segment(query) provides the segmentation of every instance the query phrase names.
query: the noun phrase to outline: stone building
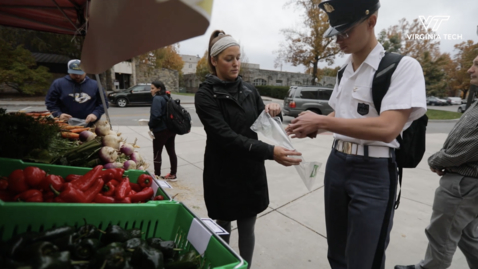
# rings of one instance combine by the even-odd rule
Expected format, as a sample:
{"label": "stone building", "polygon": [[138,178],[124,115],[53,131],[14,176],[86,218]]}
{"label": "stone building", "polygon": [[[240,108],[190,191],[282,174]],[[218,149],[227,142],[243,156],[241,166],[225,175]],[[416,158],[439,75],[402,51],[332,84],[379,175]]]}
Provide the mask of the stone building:
{"label": "stone building", "polygon": [[199,55],[196,56],[192,55],[180,55],[184,63],[184,65],[182,71],[183,74],[188,74],[195,73],[196,71],[197,63],[198,63],[200,59]]}
{"label": "stone building", "polygon": [[[244,63],[241,65],[243,81],[244,80],[256,86],[268,85],[279,86],[309,85],[312,85],[312,76],[308,74],[273,70],[260,69],[259,64]],[[190,74],[184,75],[184,84],[188,92],[195,92],[199,86],[200,82],[194,73]],[[329,87],[334,87],[336,81],[335,77],[324,77],[315,85]]]}

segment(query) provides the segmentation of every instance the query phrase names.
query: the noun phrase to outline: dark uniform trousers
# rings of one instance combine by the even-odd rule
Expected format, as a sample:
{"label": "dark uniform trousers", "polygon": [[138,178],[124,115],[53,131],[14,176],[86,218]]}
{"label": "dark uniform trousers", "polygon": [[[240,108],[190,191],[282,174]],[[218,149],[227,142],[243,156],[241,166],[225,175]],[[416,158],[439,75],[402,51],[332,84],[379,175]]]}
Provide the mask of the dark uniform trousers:
{"label": "dark uniform trousers", "polygon": [[[385,250],[389,241],[389,235],[392,225],[397,185],[397,170],[394,151],[390,150],[391,158],[374,158],[366,156],[352,155],[336,151],[335,144],[327,161],[324,186],[325,200],[326,226],[328,246],[328,259],[332,269],[359,269],[384,268],[385,260]],[[366,149],[364,155],[367,155],[368,149]]]}

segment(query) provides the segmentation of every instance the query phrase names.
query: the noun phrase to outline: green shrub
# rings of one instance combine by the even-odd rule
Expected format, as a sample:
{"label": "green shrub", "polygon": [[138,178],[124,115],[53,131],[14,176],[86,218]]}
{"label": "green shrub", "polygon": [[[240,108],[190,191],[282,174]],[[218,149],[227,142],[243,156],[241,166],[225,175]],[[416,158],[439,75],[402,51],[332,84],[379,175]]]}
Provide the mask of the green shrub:
{"label": "green shrub", "polygon": [[266,85],[262,86],[256,86],[261,96],[266,96],[279,99],[283,99],[287,96],[289,88],[289,86],[273,86]]}

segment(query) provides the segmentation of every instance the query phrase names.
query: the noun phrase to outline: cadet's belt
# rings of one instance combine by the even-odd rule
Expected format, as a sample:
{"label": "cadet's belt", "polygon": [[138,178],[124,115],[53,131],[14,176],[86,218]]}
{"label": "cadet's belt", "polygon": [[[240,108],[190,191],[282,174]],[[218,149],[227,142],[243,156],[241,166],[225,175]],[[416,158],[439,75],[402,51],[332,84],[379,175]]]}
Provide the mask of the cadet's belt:
{"label": "cadet's belt", "polygon": [[352,155],[367,156],[377,158],[391,158],[391,148],[387,147],[378,146],[362,145],[356,143],[339,140],[334,140],[334,147],[337,151]]}

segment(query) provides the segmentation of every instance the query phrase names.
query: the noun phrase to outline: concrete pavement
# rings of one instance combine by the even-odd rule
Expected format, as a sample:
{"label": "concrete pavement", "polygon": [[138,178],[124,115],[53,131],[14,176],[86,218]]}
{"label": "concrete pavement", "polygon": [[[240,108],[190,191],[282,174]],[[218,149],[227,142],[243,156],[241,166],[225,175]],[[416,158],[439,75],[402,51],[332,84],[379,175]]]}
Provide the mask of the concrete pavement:
{"label": "concrete pavement", "polygon": [[[309,161],[318,161],[323,164],[319,172],[318,180],[313,190],[309,192],[297,174],[294,168],[282,166],[273,161],[267,161],[266,166],[269,184],[270,204],[267,210],[259,215],[256,225],[256,244],[253,264],[253,268],[267,269],[278,268],[330,268],[326,257],[327,249],[323,195],[323,181],[325,165],[333,139],[331,134],[327,133],[315,139],[292,140],[295,147]],[[427,150],[421,163],[414,169],[405,169],[403,183],[401,203],[399,209],[395,212],[394,225],[391,235],[391,240],[387,253],[386,269],[398,264],[414,264],[423,258],[427,245],[427,241],[424,231],[430,220],[434,193],[439,181],[439,176],[430,172],[426,161],[429,156],[441,148],[447,134],[428,134],[427,139]],[[178,157],[178,181],[170,183],[174,188],[166,191],[171,195],[176,195],[175,199],[183,202],[200,217],[207,217],[207,211],[204,203],[202,181],[203,159],[206,137],[203,128],[193,127],[191,133],[176,137],[176,150]],[[120,126],[119,131],[130,141],[138,137],[139,152],[151,165],[153,160],[152,142],[147,133],[147,126]],[[460,269],[467,268],[466,259],[458,249],[453,262],[452,269]],[[164,150],[162,175],[169,172],[169,160],[167,154]],[[237,230],[232,230],[231,246],[238,252],[237,243]],[[152,166],[148,170],[153,171]]]}
{"label": "concrete pavement", "polygon": [[[256,224],[256,244],[252,268],[262,269],[283,268],[330,268],[327,259],[327,250],[323,194],[323,181],[325,165],[333,139],[329,132],[314,139],[293,140],[293,145],[309,161],[317,161],[323,164],[319,171],[318,180],[312,191],[308,191],[297,174],[294,168],[282,166],[273,161],[267,161],[266,166],[269,184],[270,204],[266,211],[259,215]],[[430,220],[435,189],[438,187],[439,177],[428,170],[427,158],[440,149],[447,135],[445,132],[436,134],[427,134],[427,150],[421,163],[414,169],[405,169],[400,208],[395,212],[394,225],[392,230],[390,244],[387,250],[386,268],[392,268],[397,264],[415,264],[423,258],[427,245],[427,241],[424,231]],[[202,182],[203,158],[206,140],[206,135],[202,127],[193,127],[189,134],[176,137],[176,150],[178,157],[178,181],[170,183],[174,188],[166,191],[177,200],[183,202],[200,217],[208,217],[204,202]],[[152,172],[153,155],[152,142],[147,133],[148,126],[115,126],[129,142],[138,137],[139,152],[151,166],[147,169]],[[468,268],[464,255],[458,249],[450,268],[455,269]],[[170,162],[164,149],[162,175],[169,172]],[[232,230],[231,245],[238,253],[237,242],[237,229]],[[26,106],[35,104],[17,103]],[[0,107],[6,103],[0,102]],[[9,106],[14,101],[8,101]]]}

